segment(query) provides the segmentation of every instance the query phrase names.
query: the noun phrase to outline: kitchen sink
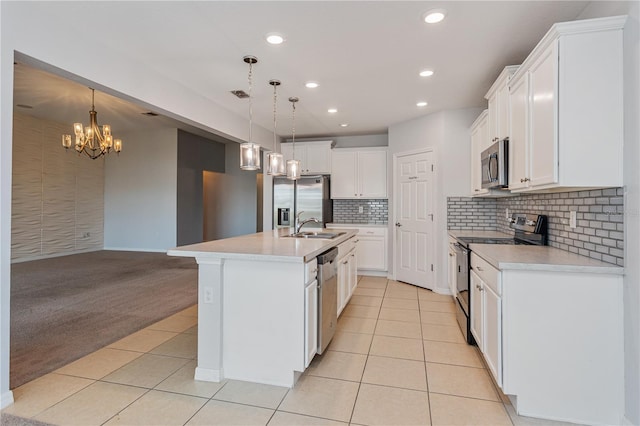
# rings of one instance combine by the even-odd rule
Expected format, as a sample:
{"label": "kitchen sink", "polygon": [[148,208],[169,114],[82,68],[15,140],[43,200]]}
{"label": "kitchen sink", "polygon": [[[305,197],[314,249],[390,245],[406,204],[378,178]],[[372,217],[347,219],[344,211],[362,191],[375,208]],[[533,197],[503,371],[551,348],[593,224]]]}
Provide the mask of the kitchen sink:
{"label": "kitchen sink", "polygon": [[302,238],[307,238],[328,239],[332,239],[345,234],[347,232],[324,232],[304,231],[299,232],[291,234],[285,237]]}

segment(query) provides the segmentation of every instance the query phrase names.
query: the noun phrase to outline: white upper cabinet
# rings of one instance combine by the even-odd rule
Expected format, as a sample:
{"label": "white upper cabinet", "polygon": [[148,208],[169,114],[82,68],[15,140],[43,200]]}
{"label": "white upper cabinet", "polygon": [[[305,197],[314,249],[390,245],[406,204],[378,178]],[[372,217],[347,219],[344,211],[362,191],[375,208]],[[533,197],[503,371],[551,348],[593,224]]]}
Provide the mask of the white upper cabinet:
{"label": "white upper cabinet", "polygon": [[470,161],[471,185],[471,195],[475,196],[488,194],[490,190],[481,188],[481,152],[487,148],[487,124],[488,111],[484,110],[481,114],[471,126],[471,147],[470,151],[471,155]]}
{"label": "white upper cabinet", "polygon": [[487,141],[484,141],[487,145],[509,137],[510,135],[510,120],[509,81],[520,66],[506,66],[503,70],[485,96],[488,101],[488,108]]}
{"label": "white upper cabinet", "polygon": [[513,191],[544,190],[556,190],[564,188],[614,187],[622,186],[623,108],[623,28],[626,17],[612,17],[555,24],[520,67],[509,83],[511,108],[510,163],[509,189]]}
{"label": "white upper cabinet", "polygon": [[[295,142],[295,158],[301,162],[301,175],[327,174],[331,174],[331,156],[333,141],[316,141],[312,142]],[[294,159],[293,147],[293,143],[282,143],[281,150],[285,161]]]}
{"label": "white upper cabinet", "polygon": [[358,198],[373,199],[382,199],[387,198],[387,148],[361,148],[355,149],[343,148],[341,149],[334,149],[332,153],[331,198],[337,199],[341,198],[350,199]]}

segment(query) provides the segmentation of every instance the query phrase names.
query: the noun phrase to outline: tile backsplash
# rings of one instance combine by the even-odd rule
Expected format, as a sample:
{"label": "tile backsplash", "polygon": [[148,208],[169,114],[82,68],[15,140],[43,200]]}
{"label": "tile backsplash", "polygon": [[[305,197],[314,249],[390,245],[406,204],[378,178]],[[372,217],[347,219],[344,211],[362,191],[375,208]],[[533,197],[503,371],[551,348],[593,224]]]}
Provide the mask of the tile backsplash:
{"label": "tile backsplash", "polygon": [[387,224],[388,220],[388,200],[384,199],[333,199],[333,223],[357,223],[380,224]]}
{"label": "tile backsplash", "polygon": [[[549,219],[549,245],[557,248],[621,266],[624,262],[624,203],[623,188],[602,189],[545,194],[525,194],[507,198],[485,199],[465,197],[448,197],[448,229],[469,230],[498,230],[511,233],[506,216],[507,208],[510,213],[546,214]],[[577,227],[571,229],[569,225],[570,211],[576,211]],[[493,219],[493,228],[488,224]]]}

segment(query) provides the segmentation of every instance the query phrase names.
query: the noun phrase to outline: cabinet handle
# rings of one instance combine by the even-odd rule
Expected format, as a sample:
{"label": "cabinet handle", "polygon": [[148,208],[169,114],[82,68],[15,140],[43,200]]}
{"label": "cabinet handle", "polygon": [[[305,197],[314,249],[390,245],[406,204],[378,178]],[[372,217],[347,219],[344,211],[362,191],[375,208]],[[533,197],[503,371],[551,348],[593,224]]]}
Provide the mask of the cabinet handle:
{"label": "cabinet handle", "polygon": [[527,182],[531,179],[527,178],[522,178],[524,179],[520,179],[520,182],[523,183]]}
{"label": "cabinet handle", "polygon": [[474,189],[475,192],[479,192],[479,189]]}
{"label": "cabinet handle", "polygon": [[484,270],[479,266],[476,266],[477,270],[481,272],[482,271]]}
{"label": "cabinet handle", "polygon": [[451,253],[450,254],[449,252],[449,256],[452,257],[455,255]]}
{"label": "cabinet handle", "polygon": [[395,225],[396,227],[400,227],[403,225],[399,222],[396,222]]}

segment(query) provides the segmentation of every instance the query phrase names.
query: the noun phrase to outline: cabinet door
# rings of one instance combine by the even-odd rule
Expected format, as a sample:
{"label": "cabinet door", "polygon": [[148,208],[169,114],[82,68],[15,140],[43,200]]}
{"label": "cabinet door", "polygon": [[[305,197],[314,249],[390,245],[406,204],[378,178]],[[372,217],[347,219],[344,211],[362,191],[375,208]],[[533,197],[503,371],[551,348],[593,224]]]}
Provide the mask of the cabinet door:
{"label": "cabinet door", "polygon": [[386,244],[384,236],[366,236],[359,234],[358,237],[359,243],[358,241],[357,259],[358,267],[362,269],[373,270],[387,270],[386,263]]}
{"label": "cabinet door", "polygon": [[344,151],[334,150],[331,157],[331,198],[354,198],[358,197],[358,190],[356,184],[357,169],[356,168],[356,151]]}
{"label": "cabinet door", "polygon": [[497,100],[496,105],[497,110],[496,115],[497,124],[496,125],[497,130],[496,133],[497,140],[501,140],[510,137],[510,108],[509,89],[508,84],[504,84],[496,93]]}
{"label": "cabinet door", "polygon": [[486,140],[483,140],[481,144],[482,150],[486,149],[489,145],[498,140],[499,112],[499,102],[498,93],[496,90],[488,100],[488,115]]}
{"label": "cabinet door", "polygon": [[287,160],[295,159],[300,160],[301,174],[305,174],[305,170],[307,161],[307,152],[306,147],[296,144],[295,149],[295,157],[294,159],[293,144],[291,143],[285,143],[281,145],[281,153],[283,154],[283,158],[286,164]]}
{"label": "cabinet door", "polygon": [[488,189],[483,189],[481,186],[481,153],[484,148],[486,137],[487,139],[487,124],[486,113],[485,115],[485,119],[481,119],[472,130],[471,135],[471,162],[470,166],[471,178],[471,196],[489,193]]}
{"label": "cabinet door", "polygon": [[318,333],[318,302],[317,298],[318,294],[317,284],[317,280],[316,279],[305,288],[305,367],[308,367],[310,363],[317,351]]}
{"label": "cabinet door", "polygon": [[470,320],[471,324],[470,326],[471,332],[475,338],[478,346],[482,352],[484,352],[483,329],[483,321],[482,296],[484,284],[477,274],[471,269],[470,274]]}
{"label": "cabinet door", "polygon": [[358,193],[358,197],[367,198],[387,198],[387,151],[379,150],[381,151],[364,151],[358,152],[358,162],[357,166],[359,178]]}
{"label": "cabinet door", "polygon": [[358,263],[358,259],[356,255],[356,249],[350,254],[349,259],[349,300],[354,292],[357,286],[358,278],[357,273]]}
{"label": "cabinet door", "polygon": [[322,144],[306,146],[306,153],[305,157],[306,161],[304,167],[304,173],[311,174],[331,174],[331,149],[330,145],[324,143]]}
{"label": "cabinet door", "polygon": [[525,75],[510,87],[510,98],[511,110],[510,114],[511,126],[511,133],[509,143],[509,189],[513,190],[528,187],[528,169],[527,165],[528,149],[528,113],[529,109],[528,104],[529,93],[528,86],[528,75]]}
{"label": "cabinet door", "polygon": [[457,277],[457,271],[456,252],[450,247],[448,251],[448,282],[452,295],[456,295],[457,285],[456,281]]}
{"label": "cabinet door", "polygon": [[483,314],[484,325],[482,338],[484,349],[483,351],[486,362],[499,387],[502,386],[502,326],[501,298],[488,286],[484,286],[483,297],[484,297]]}
{"label": "cabinet door", "polygon": [[339,316],[347,303],[349,290],[349,254],[346,255],[338,261],[337,279],[338,279],[337,286],[337,315]]}
{"label": "cabinet door", "polygon": [[557,182],[558,168],[558,144],[556,123],[557,111],[557,83],[558,79],[557,62],[557,41],[545,51],[530,68],[530,106],[531,110],[530,117],[531,123],[529,147],[529,170],[530,186],[548,184]]}

